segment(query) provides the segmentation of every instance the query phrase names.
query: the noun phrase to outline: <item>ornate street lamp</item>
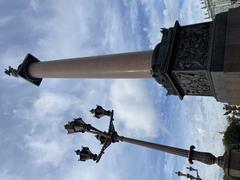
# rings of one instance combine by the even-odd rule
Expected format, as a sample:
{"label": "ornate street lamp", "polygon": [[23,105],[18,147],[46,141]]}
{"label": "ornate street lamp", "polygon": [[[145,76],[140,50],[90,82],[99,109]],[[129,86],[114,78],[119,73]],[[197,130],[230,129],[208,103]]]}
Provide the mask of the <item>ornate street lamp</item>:
{"label": "ornate street lamp", "polygon": [[80,156],[79,161],[85,161],[91,159],[95,161],[97,160],[97,154],[93,154],[89,149],[88,147],[82,147],[82,150],[79,150],[79,149],[75,151],[76,153],[76,154]]}
{"label": "ornate street lamp", "polygon": [[73,121],[69,122],[64,126],[67,131],[68,131],[68,134],[77,133],[75,132],[80,132],[84,133],[86,131],[90,130],[91,126],[90,124],[86,124],[82,119],[83,118],[75,118],[77,119],[73,119]]}
{"label": "ornate street lamp", "polygon": [[100,142],[103,145],[101,150],[99,154],[98,155],[92,154],[89,148],[85,147],[81,150],[83,151],[78,150],[74,151],[79,155],[80,155],[80,160],[82,159],[86,160],[91,159],[97,162],[99,162],[99,161],[101,157],[104,153],[105,149],[107,149],[111,143],[117,142],[119,141],[118,139],[119,137],[116,132],[113,123],[113,109],[112,111],[108,111],[104,110],[101,106],[97,106],[97,108],[92,112],[96,113],[97,111],[97,116],[93,116],[97,118],[99,118],[102,114],[103,116],[105,115],[110,116],[110,121],[109,125],[108,132],[98,130],[98,129],[94,127],[89,124],[87,124],[80,118],[75,119],[64,126],[68,133],[69,134],[80,132],[84,133],[85,132],[95,134],[95,136]]}
{"label": "ornate street lamp", "polygon": [[190,166],[185,168],[188,169],[190,171],[194,171],[199,172],[197,171],[199,170],[194,168]]}
{"label": "ornate street lamp", "polygon": [[[109,126],[108,131],[101,131],[89,124],[86,124],[81,118],[73,119],[74,120],[65,125],[65,128],[68,132],[68,134],[80,132],[84,133],[85,132],[91,133],[95,135],[95,137],[99,140],[102,145],[102,149],[98,155],[92,153],[89,148],[85,147],[81,150],[74,151],[80,156],[80,160],[83,161],[90,159],[94,161],[99,162],[104,152],[112,143],[119,142],[126,142],[132,144],[138,145],[164,152],[173,154],[187,158],[192,165],[194,160],[199,161],[208,165],[217,164],[224,169],[227,174],[233,176],[240,177],[240,152],[236,150],[230,150],[225,152],[223,156],[216,157],[212,154],[208,152],[204,152],[194,151],[195,147],[191,145],[190,150],[181,149],[174,147],[163,145],[149,142],[135,139],[122,136],[119,136],[114,127],[113,120],[114,122],[113,113],[113,109],[111,112]],[[185,174],[186,177],[193,178],[200,180],[200,177],[195,177],[189,174]],[[178,172],[179,175],[183,175],[184,173]],[[189,167],[189,170],[196,170],[194,169]],[[99,106],[98,110],[99,109],[104,109]]]}
{"label": "ornate street lamp", "polygon": [[94,109],[91,109],[90,111],[93,115],[94,113],[94,117],[99,118],[103,117],[104,116],[109,116],[113,115],[113,111],[105,110],[102,106],[96,105],[98,106]]}

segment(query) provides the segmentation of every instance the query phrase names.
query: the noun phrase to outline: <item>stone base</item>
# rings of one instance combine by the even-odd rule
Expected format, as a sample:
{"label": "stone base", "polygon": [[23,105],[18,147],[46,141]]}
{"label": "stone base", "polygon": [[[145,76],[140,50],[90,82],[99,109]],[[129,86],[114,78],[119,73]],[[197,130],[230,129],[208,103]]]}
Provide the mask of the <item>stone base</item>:
{"label": "stone base", "polygon": [[213,23],[213,33],[212,31],[213,36],[211,50],[211,66],[210,70],[212,82],[214,89],[215,95],[214,95],[217,101],[224,102],[234,105],[240,105],[240,8],[230,9],[228,13],[217,14],[215,21]]}
{"label": "stone base", "polygon": [[226,93],[227,99],[229,104],[231,104],[240,105],[240,8],[235,8],[237,9],[231,9],[228,13],[227,25],[226,40],[225,47],[224,68],[224,78]]}
{"label": "stone base", "polygon": [[240,151],[238,150],[230,150],[232,151],[228,151],[225,156],[226,156],[226,160],[224,170],[226,175],[230,176],[239,177],[240,177]]}

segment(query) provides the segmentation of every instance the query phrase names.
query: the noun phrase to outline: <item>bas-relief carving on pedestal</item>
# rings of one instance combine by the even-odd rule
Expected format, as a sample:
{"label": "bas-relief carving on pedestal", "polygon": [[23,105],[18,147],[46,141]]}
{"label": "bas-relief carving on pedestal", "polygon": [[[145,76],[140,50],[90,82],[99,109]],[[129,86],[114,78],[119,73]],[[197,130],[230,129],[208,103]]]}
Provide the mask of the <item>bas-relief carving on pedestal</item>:
{"label": "bas-relief carving on pedestal", "polygon": [[210,23],[203,23],[205,24],[201,24],[193,26],[188,26],[181,28],[181,29],[178,48],[177,50],[175,62],[175,69],[178,70],[197,70],[206,69],[207,67],[208,61],[208,57],[209,37]]}
{"label": "bas-relief carving on pedestal", "polygon": [[185,95],[194,95],[209,96],[213,95],[211,88],[211,81],[207,75],[209,60],[209,51],[210,31],[211,23],[204,23],[202,24],[182,27],[179,33],[179,37],[177,49],[172,73],[176,80],[180,88],[181,88]]}
{"label": "bas-relief carving on pedestal", "polygon": [[186,95],[198,95],[211,96],[212,94],[210,82],[209,80],[206,72],[174,72],[174,74],[180,86]]}

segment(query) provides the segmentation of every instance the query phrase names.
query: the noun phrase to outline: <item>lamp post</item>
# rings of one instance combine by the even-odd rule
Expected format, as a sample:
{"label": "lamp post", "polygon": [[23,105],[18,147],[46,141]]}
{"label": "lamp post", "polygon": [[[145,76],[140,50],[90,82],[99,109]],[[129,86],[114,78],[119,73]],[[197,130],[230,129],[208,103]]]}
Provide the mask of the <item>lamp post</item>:
{"label": "lamp post", "polygon": [[[114,121],[113,114],[114,111],[108,111],[100,107],[102,114],[100,112],[98,117],[102,117],[104,114],[104,112],[111,112],[111,115],[105,115],[110,117],[109,128],[108,126],[108,131],[102,131],[96,128],[91,125],[84,122],[81,118],[77,118],[65,125],[65,128],[68,132],[68,134],[76,133],[80,132],[84,133],[85,132],[90,133],[95,135],[95,136],[100,142],[103,146],[99,154],[97,155],[92,153],[89,149],[85,147],[81,150],[75,150],[76,154],[80,156],[80,160],[83,161],[90,159],[94,160],[98,163],[104,153],[104,152],[112,143],[119,142],[125,142],[136,145],[168,153],[173,154],[187,158],[192,165],[194,160],[201,162],[208,165],[218,164],[221,167],[230,175],[232,175],[240,177],[240,165],[239,161],[240,157],[240,152],[234,151],[228,151],[222,156],[216,157],[212,154],[208,152],[204,152],[194,151],[195,147],[191,146],[189,150],[158,144],[127,137],[118,135],[117,131],[115,129],[113,122]],[[100,108],[95,108],[98,109]]]}

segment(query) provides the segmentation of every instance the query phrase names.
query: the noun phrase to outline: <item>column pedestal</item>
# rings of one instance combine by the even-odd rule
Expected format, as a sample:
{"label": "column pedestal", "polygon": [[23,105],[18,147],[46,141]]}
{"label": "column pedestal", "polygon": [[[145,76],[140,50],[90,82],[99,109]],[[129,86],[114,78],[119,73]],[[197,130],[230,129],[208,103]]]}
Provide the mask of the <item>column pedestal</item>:
{"label": "column pedestal", "polygon": [[230,104],[235,104],[240,105],[240,8],[236,8],[238,9],[231,9],[228,13],[227,25],[226,42],[225,50],[224,67],[224,79],[227,99]]}
{"label": "column pedestal", "polygon": [[163,85],[168,91],[167,95],[178,95],[182,100],[185,95],[198,96],[213,96],[218,101],[234,105],[240,105],[240,8],[232,9],[227,12],[216,15],[216,17],[213,22],[202,23],[193,25],[181,26],[176,22],[175,27],[161,30],[163,34],[162,41],[156,47],[153,54],[152,64],[153,76],[157,82]]}

